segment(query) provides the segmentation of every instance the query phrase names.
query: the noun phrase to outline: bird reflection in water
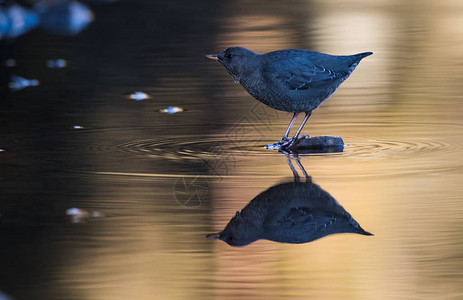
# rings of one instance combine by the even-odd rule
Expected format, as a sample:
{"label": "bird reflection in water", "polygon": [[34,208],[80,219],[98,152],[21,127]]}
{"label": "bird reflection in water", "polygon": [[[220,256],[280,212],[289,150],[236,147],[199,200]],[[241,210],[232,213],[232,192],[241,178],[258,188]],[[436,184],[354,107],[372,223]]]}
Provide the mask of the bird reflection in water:
{"label": "bird reflection in water", "polygon": [[364,230],[360,226],[344,208],[329,194],[312,181],[297,157],[296,162],[303,174],[305,181],[301,181],[299,176],[288,155],[287,157],[288,163],[294,175],[294,180],[272,186],[257,196],[230,220],[223,231],[206,235],[210,239],[219,239],[233,246],[244,246],[260,239],[264,239],[284,243],[303,243],[310,242],[328,235],[338,233],[355,233],[365,235],[373,235]]}

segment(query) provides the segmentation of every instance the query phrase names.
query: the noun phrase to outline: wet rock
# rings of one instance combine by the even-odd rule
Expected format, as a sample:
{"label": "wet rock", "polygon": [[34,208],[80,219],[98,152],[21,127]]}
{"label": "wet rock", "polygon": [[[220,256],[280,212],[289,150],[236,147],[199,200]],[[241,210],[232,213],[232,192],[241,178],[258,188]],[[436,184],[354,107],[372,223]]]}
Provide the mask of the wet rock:
{"label": "wet rock", "polygon": [[296,146],[297,149],[302,149],[300,150],[309,149],[319,149],[338,148],[343,149],[345,145],[342,138],[341,137],[331,136],[317,136],[313,137],[307,137],[307,138],[300,141]]}
{"label": "wet rock", "polygon": [[303,154],[316,153],[323,153],[342,152],[345,145],[341,137],[329,136],[317,136],[313,137],[307,137],[301,140],[296,144],[289,147],[283,147],[279,142],[267,145],[266,148],[270,150],[276,150],[287,153],[299,153]]}

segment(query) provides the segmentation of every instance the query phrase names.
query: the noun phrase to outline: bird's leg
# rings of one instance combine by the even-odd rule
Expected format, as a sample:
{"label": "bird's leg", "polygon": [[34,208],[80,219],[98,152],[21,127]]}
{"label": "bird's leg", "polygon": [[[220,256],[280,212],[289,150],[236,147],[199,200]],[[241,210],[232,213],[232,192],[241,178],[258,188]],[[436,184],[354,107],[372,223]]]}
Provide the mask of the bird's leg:
{"label": "bird's leg", "polygon": [[296,133],[292,138],[288,138],[291,129],[294,124],[297,117],[299,113],[294,113],[293,117],[281,141],[278,142],[273,144],[267,145],[266,148],[269,149],[286,150],[292,147],[297,144],[300,140],[304,139],[309,135],[304,135],[300,137],[299,136],[299,135],[303,128],[305,124],[311,115],[312,114],[306,112],[303,120],[299,128]]}
{"label": "bird's leg", "polygon": [[[299,135],[303,128],[305,124],[311,115],[311,113],[306,113],[304,118],[298,130],[295,135],[292,139],[296,141],[300,139],[299,136]],[[300,138],[305,138],[305,136],[304,136]]]}
{"label": "bird's leg", "polygon": [[284,135],[280,141],[266,146],[267,149],[276,149],[281,150],[282,147],[280,146],[287,144],[290,140],[288,137],[291,129],[295,122],[299,114],[298,112],[295,112],[286,131]]}
{"label": "bird's leg", "polygon": [[289,134],[291,129],[295,122],[299,114],[298,112],[295,112],[286,131],[281,141],[287,141],[288,139]]}
{"label": "bird's leg", "polygon": [[280,143],[281,148],[284,149],[286,148],[287,149],[297,144],[300,140],[304,139],[309,135],[304,135],[300,137],[299,136],[305,124],[311,115],[311,113],[308,113],[306,112],[305,116],[299,128],[294,136],[290,139],[288,139],[282,143]]}
{"label": "bird's leg", "polygon": [[301,170],[303,175],[304,175],[306,182],[308,182],[309,178],[309,177],[301,162],[300,163],[300,159],[299,156],[294,157],[296,158],[296,162],[299,167]]}
{"label": "bird's leg", "polygon": [[286,158],[287,158],[287,162],[293,174],[295,182],[300,182],[300,178],[299,175],[293,165],[291,161],[290,155],[289,154],[285,154]]}

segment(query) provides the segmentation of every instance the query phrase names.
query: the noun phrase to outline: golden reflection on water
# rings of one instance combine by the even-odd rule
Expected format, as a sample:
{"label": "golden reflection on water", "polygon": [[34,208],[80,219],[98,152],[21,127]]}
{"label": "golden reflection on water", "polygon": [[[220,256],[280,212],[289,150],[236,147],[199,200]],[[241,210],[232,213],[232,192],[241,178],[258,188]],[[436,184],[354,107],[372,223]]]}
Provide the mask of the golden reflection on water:
{"label": "golden reflection on water", "polygon": [[[222,36],[221,44],[248,46],[264,53],[260,37],[247,29],[264,24],[278,24],[279,29],[261,36],[273,37],[269,46],[296,47],[311,43],[316,50],[336,54],[350,54],[363,51],[373,51],[376,55],[362,62],[351,77],[330,100],[314,113],[307,128],[318,134],[325,134],[324,129],[331,129],[354,146],[362,138],[369,137],[373,143],[382,138],[394,141],[417,142],[408,153],[387,152],[381,157],[311,157],[305,159],[308,171],[320,185],[341,202],[375,237],[368,239],[361,236],[332,236],[316,242],[297,246],[280,245],[271,247],[270,242],[259,242],[244,249],[231,248],[223,243],[215,243],[215,258],[219,282],[220,298],[233,298],[239,295],[267,298],[273,295],[295,295],[327,299],[384,299],[437,298],[456,299],[463,296],[461,267],[463,263],[460,255],[462,239],[460,235],[462,207],[459,200],[463,190],[460,185],[462,160],[459,154],[463,147],[461,136],[461,85],[457,79],[461,77],[462,35],[463,21],[461,4],[454,1],[442,3],[427,1],[411,6],[394,6],[384,2],[379,5],[359,1],[363,7],[346,5],[341,9],[333,9],[333,4],[322,4],[314,19],[308,20],[308,26],[314,33],[310,41],[291,40],[292,35],[287,33],[282,21],[270,15],[265,23],[260,14],[256,23],[248,16],[245,23],[238,18],[232,35]],[[216,202],[216,229],[223,228],[228,219],[266,186],[257,176],[256,181],[248,184],[231,180],[223,182],[214,187]],[[275,157],[259,164],[244,160],[235,171],[244,174],[255,172],[256,165],[261,174],[288,174],[289,170],[281,158]],[[336,112],[354,111],[357,123],[365,122],[364,126],[346,127],[329,126],[329,122],[345,124],[354,116],[344,116]],[[280,120],[282,126],[274,126],[268,136],[278,137],[286,125]],[[385,112],[383,117],[368,120],[368,113]],[[428,141],[439,143],[433,151],[426,151]],[[383,126],[375,126],[375,121],[388,122]],[[274,36],[285,34],[279,41],[275,41]]]}

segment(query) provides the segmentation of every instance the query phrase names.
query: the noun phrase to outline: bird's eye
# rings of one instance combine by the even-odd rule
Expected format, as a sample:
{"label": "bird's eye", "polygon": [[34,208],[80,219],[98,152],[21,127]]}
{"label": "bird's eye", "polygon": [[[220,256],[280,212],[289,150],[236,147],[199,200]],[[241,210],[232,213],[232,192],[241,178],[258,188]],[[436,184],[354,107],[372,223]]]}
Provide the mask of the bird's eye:
{"label": "bird's eye", "polygon": [[227,54],[224,56],[228,59],[230,59],[234,56],[231,54]]}
{"label": "bird's eye", "polygon": [[233,236],[229,236],[228,239],[229,241],[233,241]]}

